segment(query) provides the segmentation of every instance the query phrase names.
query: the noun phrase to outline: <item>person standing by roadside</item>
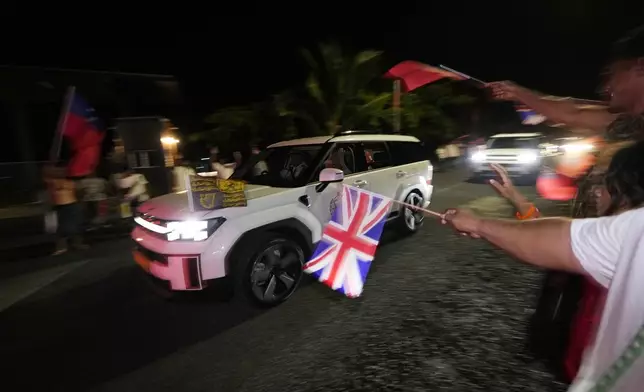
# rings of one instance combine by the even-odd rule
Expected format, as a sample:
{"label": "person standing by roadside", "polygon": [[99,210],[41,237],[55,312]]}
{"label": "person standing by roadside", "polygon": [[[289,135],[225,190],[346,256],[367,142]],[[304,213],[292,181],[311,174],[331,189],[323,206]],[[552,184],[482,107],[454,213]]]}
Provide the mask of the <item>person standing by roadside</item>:
{"label": "person standing by roadside", "polygon": [[233,153],[234,165],[234,169],[240,168],[243,164],[244,162],[242,153],[240,151],[236,151],[234,152]]}
{"label": "person standing by roadside", "polygon": [[[549,327],[551,321],[550,314],[546,314],[538,307],[531,319],[529,347],[538,355],[545,357],[553,366],[555,371],[563,376],[567,382],[571,382],[577,375],[585,349],[591,345],[594,333],[600,320],[603,301],[605,300],[606,290],[591,278],[580,276],[582,280],[582,289],[583,294],[576,312],[570,315],[570,329],[564,329],[560,330]],[[541,217],[541,213],[532,202],[527,199],[514,185],[507,172],[501,165],[492,164],[492,168],[497,175],[497,179],[490,180],[490,185],[516,209],[516,218],[520,220],[535,219]],[[604,216],[610,205],[610,198],[605,190],[601,191],[597,189],[594,193],[595,198],[596,216]],[[562,305],[560,301],[556,301],[558,305]]]}
{"label": "person standing by roadside", "polygon": [[[261,175],[269,172],[269,168],[264,160],[261,160],[256,162],[253,168],[253,173],[256,177]],[[260,148],[256,145],[251,146],[251,154],[252,156],[256,156],[260,154],[261,152]]]}
{"label": "person standing by roadside", "polygon": [[130,209],[129,213],[125,215],[122,211],[122,216],[127,215],[131,216],[132,214],[140,204],[149,199],[147,188],[148,182],[144,175],[135,172],[129,168],[125,168],[123,172],[115,176],[115,181],[117,188],[124,192],[123,200],[129,205]]}
{"label": "person standing by roadside", "polygon": [[77,201],[75,182],[65,177],[65,167],[50,167],[45,168],[44,176],[50,196],[53,202],[57,217],[56,246],[53,256],[57,256],[67,252],[69,243],[76,249],[87,249],[82,240],[82,226],[83,222],[82,205]]}
{"label": "person standing by roadside", "polygon": [[185,191],[186,189],[187,178],[190,176],[194,176],[196,175],[195,171],[180,154],[177,158],[177,163],[173,169],[173,191],[176,192]]}
{"label": "person standing by roadside", "polygon": [[107,181],[103,178],[96,176],[95,173],[78,181],[85,206],[85,210],[89,212],[90,222],[92,226],[103,224],[106,218],[105,214],[107,197]]}
{"label": "person standing by roadside", "polygon": [[563,270],[589,277],[605,288],[608,292],[598,329],[591,347],[586,351],[578,374],[569,391],[579,392],[602,391],[625,392],[640,392],[644,383],[644,309],[639,302],[644,280],[644,212],[644,142],[638,142],[615,153],[606,173],[604,183],[609,201],[604,217],[580,219],[546,218],[515,222],[507,220],[481,218],[464,209],[449,209],[444,213],[443,224],[450,224],[460,235],[484,239],[519,260],[538,267]]}

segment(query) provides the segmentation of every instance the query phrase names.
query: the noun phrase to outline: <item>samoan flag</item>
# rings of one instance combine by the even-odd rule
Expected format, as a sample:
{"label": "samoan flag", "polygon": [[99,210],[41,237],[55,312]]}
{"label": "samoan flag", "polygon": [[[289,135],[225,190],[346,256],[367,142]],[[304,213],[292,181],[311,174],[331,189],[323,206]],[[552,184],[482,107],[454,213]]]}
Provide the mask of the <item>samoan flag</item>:
{"label": "samoan flag", "polygon": [[85,176],[93,172],[98,164],[100,158],[102,142],[105,134],[105,128],[97,116],[94,109],[81,96],[73,91],[69,104],[69,108],[65,115],[62,131],[63,136],[68,140],[71,146],[72,154],[68,167],[68,175],[72,177],[78,177]]}
{"label": "samoan flag", "polygon": [[516,105],[515,108],[521,119],[522,124],[527,125],[537,125],[543,123],[548,118],[523,105]]}
{"label": "samoan flag", "polygon": [[448,71],[444,69],[413,61],[403,61],[390,69],[384,76],[391,79],[399,79],[402,83],[403,91],[408,92],[425,85],[446,78],[456,80],[467,80],[463,75]]}
{"label": "samoan flag", "polygon": [[338,291],[351,298],[357,297],[361,295],[367,275],[375,254],[391,204],[391,199],[360,189],[344,185],[340,205],[335,208],[330,221],[324,228],[322,238],[311,259],[304,266],[303,270],[334,290]]}

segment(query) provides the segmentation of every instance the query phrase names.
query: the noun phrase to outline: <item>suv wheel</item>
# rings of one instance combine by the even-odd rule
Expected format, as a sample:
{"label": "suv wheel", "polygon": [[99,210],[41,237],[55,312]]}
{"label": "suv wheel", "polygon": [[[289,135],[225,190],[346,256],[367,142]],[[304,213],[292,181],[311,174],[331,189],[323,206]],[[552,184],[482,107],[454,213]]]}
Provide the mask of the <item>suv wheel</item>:
{"label": "suv wheel", "polygon": [[[424,220],[424,214],[420,211],[415,211],[408,207],[403,206],[400,214],[398,218],[398,230],[405,234],[412,234],[418,231],[422,225]],[[411,191],[405,199],[405,203],[422,208],[424,201],[422,195],[416,191]]]}
{"label": "suv wheel", "polygon": [[250,300],[253,304],[265,307],[275,306],[287,300],[294,292],[302,279],[303,269],[305,259],[303,247],[295,241],[287,238],[278,233],[264,233],[252,236],[242,245],[238,256],[234,258],[237,268],[234,275],[235,283],[235,296]]}

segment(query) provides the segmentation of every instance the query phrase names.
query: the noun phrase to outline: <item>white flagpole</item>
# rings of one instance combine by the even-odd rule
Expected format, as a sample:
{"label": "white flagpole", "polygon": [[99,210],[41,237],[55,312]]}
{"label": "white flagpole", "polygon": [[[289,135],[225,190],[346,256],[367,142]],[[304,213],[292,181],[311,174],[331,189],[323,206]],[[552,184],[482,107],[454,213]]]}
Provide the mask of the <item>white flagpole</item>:
{"label": "white flagpole", "polygon": [[192,195],[190,175],[187,176],[185,176],[186,188],[187,192],[186,193],[188,197],[188,200],[190,212],[194,212],[194,203]]}
{"label": "white flagpole", "polygon": [[487,83],[479,79],[475,78],[471,76],[455,70],[446,66],[442,65],[439,65],[439,67],[445,70],[461,76],[467,79],[474,81],[483,85],[486,85]]}

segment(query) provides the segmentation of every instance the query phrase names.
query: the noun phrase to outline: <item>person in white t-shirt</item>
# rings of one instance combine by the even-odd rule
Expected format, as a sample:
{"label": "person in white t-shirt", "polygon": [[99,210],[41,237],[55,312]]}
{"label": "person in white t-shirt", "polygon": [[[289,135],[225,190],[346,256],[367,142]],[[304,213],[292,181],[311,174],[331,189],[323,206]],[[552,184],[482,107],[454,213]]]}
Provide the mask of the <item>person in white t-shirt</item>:
{"label": "person in white t-shirt", "polygon": [[178,192],[187,190],[187,183],[189,176],[195,176],[196,174],[195,170],[184,160],[182,156],[179,156],[177,160],[177,165],[173,169],[173,191]]}
{"label": "person in white t-shirt", "polygon": [[143,202],[148,200],[149,198],[147,187],[148,182],[144,175],[128,169],[125,172],[115,176],[115,182],[117,187],[125,192],[124,199],[131,203],[132,207],[135,208]]}
{"label": "person in white t-shirt", "polygon": [[[586,219],[547,218],[519,221],[481,218],[463,209],[450,209],[445,212],[443,223],[449,224],[462,235],[484,239],[522,261],[543,268],[562,270],[587,275],[609,290],[600,324],[593,346],[586,351],[579,374],[570,388],[570,392],[603,391],[638,392],[644,390],[644,357],[639,351],[644,344],[644,304],[641,300],[644,286],[644,142],[639,142],[616,153],[606,174],[605,187],[611,199],[610,207],[612,216]],[[643,340],[633,343],[638,336]]]}
{"label": "person in white t-shirt", "polygon": [[228,179],[234,172],[234,168],[230,165],[224,160],[222,159],[218,162],[216,162],[212,163],[212,166],[213,170],[217,172],[217,177],[221,179]]}

